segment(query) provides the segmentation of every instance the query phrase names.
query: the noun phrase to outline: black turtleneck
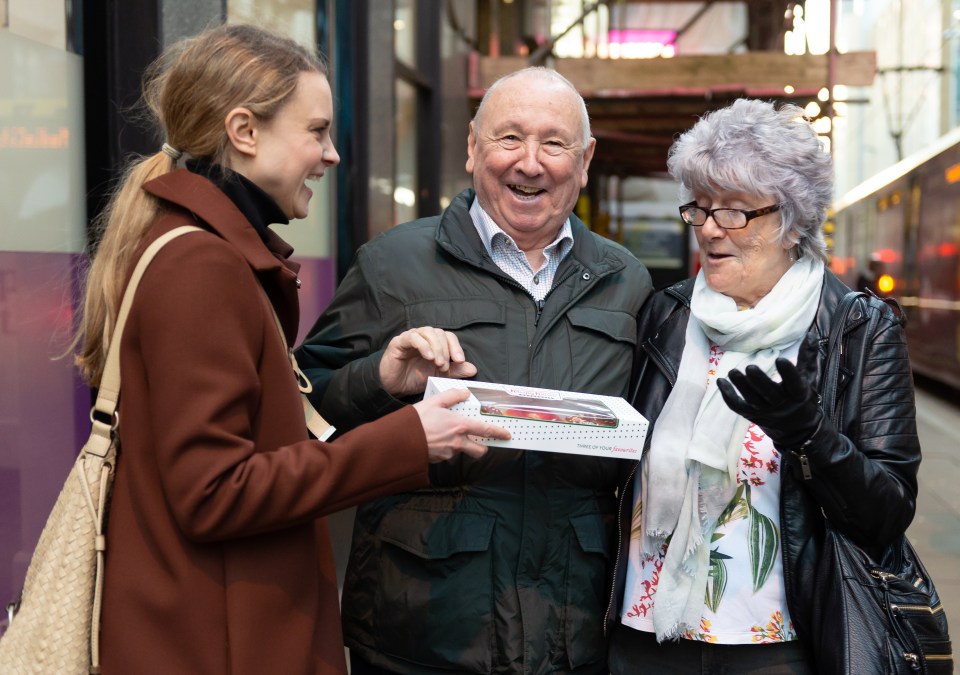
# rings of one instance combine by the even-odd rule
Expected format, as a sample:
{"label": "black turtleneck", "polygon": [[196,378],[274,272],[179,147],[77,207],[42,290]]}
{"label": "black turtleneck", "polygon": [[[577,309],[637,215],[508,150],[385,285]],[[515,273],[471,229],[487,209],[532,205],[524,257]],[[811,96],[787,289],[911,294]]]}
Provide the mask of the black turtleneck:
{"label": "black turtleneck", "polygon": [[208,179],[221,189],[253,226],[264,242],[268,242],[268,224],[288,224],[289,220],[271,197],[254,183],[242,175],[226,169],[219,165],[196,159],[188,159],[185,167],[190,171]]}

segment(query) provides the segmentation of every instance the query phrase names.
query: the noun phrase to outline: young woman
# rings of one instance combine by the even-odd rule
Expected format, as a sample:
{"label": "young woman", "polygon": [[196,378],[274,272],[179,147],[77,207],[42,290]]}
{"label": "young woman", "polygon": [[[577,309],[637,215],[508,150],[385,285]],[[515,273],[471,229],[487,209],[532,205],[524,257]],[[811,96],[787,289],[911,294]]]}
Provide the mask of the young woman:
{"label": "young woman", "polygon": [[[254,27],[235,25],[216,28],[178,45],[155,64],[144,92],[167,140],[160,151],[131,165],[103,219],[103,237],[89,273],[78,363],[93,386],[99,383],[108,339],[130,271],[148,244],[179,225],[197,225],[203,230],[178,237],[161,250],[140,282],[121,343],[120,457],[109,517],[101,648],[103,673],[346,673],[331,545],[321,516],[375,497],[428,485],[428,461],[441,461],[460,451],[476,456],[486,451],[468,436],[509,437],[503,429],[465,419],[445,408],[467,397],[465,392],[450,393],[405,408],[328,443],[310,440],[286,346],[295,339],[298,324],[297,265],[287,259],[292,250],[266,226],[306,216],[312,193],[306,182],[320,178],[340,161],[330,137],[332,94],[322,61],[293,42]],[[455,336],[424,327],[398,335],[384,352],[379,369],[387,381],[403,381],[438,372],[471,375]]]}

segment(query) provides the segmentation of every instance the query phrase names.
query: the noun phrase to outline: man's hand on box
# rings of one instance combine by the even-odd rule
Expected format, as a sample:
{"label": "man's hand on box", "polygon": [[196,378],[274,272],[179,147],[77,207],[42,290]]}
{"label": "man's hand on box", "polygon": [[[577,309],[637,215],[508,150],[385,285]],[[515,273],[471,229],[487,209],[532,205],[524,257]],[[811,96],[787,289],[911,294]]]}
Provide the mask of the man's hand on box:
{"label": "man's hand on box", "polygon": [[474,376],[478,369],[466,360],[463,351],[455,334],[441,329],[426,326],[408,330],[395,337],[389,342],[380,363],[380,378],[384,390],[399,398],[424,392],[428,377],[466,378]]}

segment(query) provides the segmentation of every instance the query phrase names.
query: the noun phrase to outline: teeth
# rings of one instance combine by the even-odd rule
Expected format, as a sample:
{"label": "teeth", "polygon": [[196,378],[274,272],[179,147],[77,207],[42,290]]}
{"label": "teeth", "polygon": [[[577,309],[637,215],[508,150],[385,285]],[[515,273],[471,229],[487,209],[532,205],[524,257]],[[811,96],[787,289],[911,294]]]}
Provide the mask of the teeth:
{"label": "teeth", "polygon": [[541,191],[537,188],[534,188],[525,186],[515,185],[511,185],[510,187],[515,190],[522,193],[527,194],[535,194]]}

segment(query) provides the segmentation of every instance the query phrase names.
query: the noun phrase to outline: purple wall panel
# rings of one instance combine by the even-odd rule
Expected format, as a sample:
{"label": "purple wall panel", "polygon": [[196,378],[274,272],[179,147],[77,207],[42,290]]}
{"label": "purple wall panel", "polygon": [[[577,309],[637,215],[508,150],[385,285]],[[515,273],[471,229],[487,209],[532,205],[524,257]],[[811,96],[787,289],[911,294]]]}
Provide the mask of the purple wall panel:
{"label": "purple wall panel", "polygon": [[302,285],[300,291],[300,324],[297,343],[303,341],[319,315],[328,306],[336,287],[336,268],[335,261],[331,258],[308,258],[295,256],[295,261],[301,264],[299,275]]}
{"label": "purple wall panel", "polygon": [[[75,271],[79,257],[73,254],[0,251],[0,607],[18,594],[34,546],[71,465],[89,430],[86,421],[90,398],[89,390],[81,383],[69,358],[57,359],[68,345],[72,316]],[[0,627],[7,619],[4,612]]]}

